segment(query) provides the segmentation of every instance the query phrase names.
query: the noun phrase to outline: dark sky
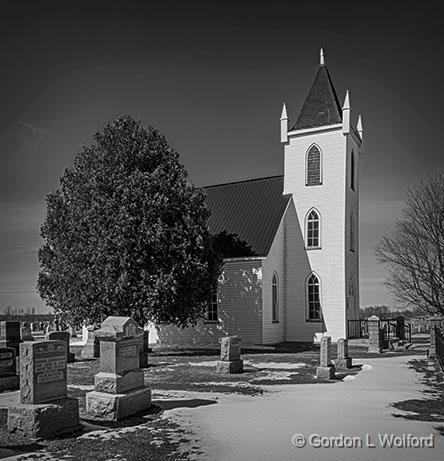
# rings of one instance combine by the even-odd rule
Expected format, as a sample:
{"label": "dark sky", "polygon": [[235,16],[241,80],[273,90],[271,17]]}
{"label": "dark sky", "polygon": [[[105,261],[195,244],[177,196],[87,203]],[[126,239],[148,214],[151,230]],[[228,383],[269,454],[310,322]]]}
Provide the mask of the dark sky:
{"label": "dark sky", "polygon": [[327,64],[342,103],[346,89],[350,90],[353,121],[362,111],[366,144],[361,166],[361,304],[394,303],[383,285],[384,275],[371,250],[382,235],[388,232],[402,209],[403,192],[432,169],[443,167],[442,136],[444,96],[442,91],[443,51],[442,24],[444,9],[438,1],[346,2],[261,2],[125,1],[27,2],[3,0],[0,28],[0,309],[6,305],[42,307],[35,286],[38,269],[36,251],[40,244],[39,229],[45,213],[45,194],[57,187],[60,176],[82,146],[91,142],[93,133],[121,114],[130,114],[158,128],[178,152],[196,186],[283,173],[283,149],[279,141],[279,120],[282,102],[286,101],[290,119],[296,118],[319,62],[319,48],[324,47]]}

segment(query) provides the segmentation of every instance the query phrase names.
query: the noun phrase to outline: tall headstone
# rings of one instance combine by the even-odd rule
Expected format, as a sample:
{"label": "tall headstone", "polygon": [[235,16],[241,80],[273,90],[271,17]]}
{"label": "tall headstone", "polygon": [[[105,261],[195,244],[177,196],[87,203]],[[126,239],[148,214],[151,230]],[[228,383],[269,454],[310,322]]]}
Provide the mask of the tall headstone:
{"label": "tall headstone", "polygon": [[337,342],[337,358],[335,362],[335,368],[338,370],[346,370],[352,367],[352,359],[349,355],[348,350],[348,340],[343,338],[339,338]]}
{"label": "tall headstone", "polygon": [[95,420],[112,421],[117,421],[148,409],[151,405],[151,390],[144,383],[144,373],[139,367],[139,359],[140,339],[136,337],[110,338],[100,340],[100,364],[99,371],[94,378],[95,390],[86,394],[86,410],[87,418]]}
{"label": "tall headstone", "polygon": [[65,341],[44,341],[26,342],[21,345],[20,376],[20,404],[8,408],[8,431],[19,433],[27,437],[44,437],[79,429],[79,412],[78,399],[67,398],[67,349]]}
{"label": "tall headstone", "polygon": [[240,336],[230,336],[228,337],[223,337],[221,340],[221,354],[220,359],[217,363],[216,371],[219,373],[239,373],[243,371],[243,361],[240,357],[241,351],[241,340]]}
{"label": "tall headstone", "polygon": [[320,379],[327,379],[327,380],[335,378],[335,367],[331,361],[331,339],[329,336],[325,336],[321,339],[320,350],[320,365],[317,369],[316,376]]}
{"label": "tall headstone", "polygon": [[149,354],[150,350],[149,345],[149,331],[147,330],[143,330],[143,332],[137,336],[140,338],[140,343],[139,358],[139,364],[140,368],[146,368],[149,366],[148,359]]}
{"label": "tall headstone", "polygon": [[14,390],[19,388],[19,377],[16,372],[16,353],[14,348],[0,347],[0,392],[7,390]]}
{"label": "tall headstone", "polygon": [[21,327],[21,340],[24,341],[33,341],[34,339],[32,335],[31,328],[28,323],[23,323],[23,324]]}
{"label": "tall headstone", "polygon": [[0,324],[0,347],[14,347],[17,356],[20,351],[19,346],[22,341],[21,339],[20,322],[16,321],[2,321]]}
{"label": "tall headstone", "polygon": [[381,353],[382,347],[382,333],[380,327],[380,319],[376,316],[372,316],[367,319],[368,325],[369,342],[368,349],[368,353],[377,353],[377,354]]}
{"label": "tall headstone", "polygon": [[81,355],[83,359],[89,359],[98,358],[100,354],[99,344],[99,340],[96,335],[97,328],[92,325],[87,327],[87,340],[83,347],[82,353]]}
{"label": "tall headstone", "polygon": [[66,343],[67,347],[67,363],[71,363],[75,361],[75,354],[71,352],[70,351],[70,336],[69,332],[63,331],[54,331],[52,332],[48,332],[45,337],[46,340],[53,340],[62,341]]}

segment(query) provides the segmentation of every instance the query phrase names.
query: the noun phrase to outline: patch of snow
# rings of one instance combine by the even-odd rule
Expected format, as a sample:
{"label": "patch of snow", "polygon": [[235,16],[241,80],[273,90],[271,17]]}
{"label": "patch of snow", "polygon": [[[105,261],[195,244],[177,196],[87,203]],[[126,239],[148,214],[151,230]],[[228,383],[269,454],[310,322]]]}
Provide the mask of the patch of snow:
{"label": "patch of snow", "polygon": [[368,364],[364,364],[361,369],[363,371],[368,371],[372,370],[373,367],[372,366]]}
{"label": "patch of snow", "polygon": [[243,363],[251,365],[257,368],[264,369],[297,369],[308,366],[307,364],[302,362],[298,363],[280,362],[254,362],[250,360],[247,360]]}
{"label": "patch of snow", "polygon": [[195,383],[193,384],[205,385],[216,386],[220,386],[239,387],[251,387],[251,384],[248,382],[226,382],[220,381],[222,382],[211,382]]}
{"label": "patch of snow", "polygon": [[292,375],[297,373],[291,372],[277,371],[275,372],[269,372],[264,375],[265,376],[257,377],[252,379],[251,382],[258,382],[268,380],[290,380]]}
{"label": "patch of snow", "polygon": [[351,381],[357,378],[355,377],[357,376],[352,375],[348,375],[344,377],[343,380],[344,382]]}
{"label": "patch of snow", "polygon": [[190,366],[194,366],[211,367],[216,367],[217,361],[204,361],[200,362],[188,362],[188,365]]}

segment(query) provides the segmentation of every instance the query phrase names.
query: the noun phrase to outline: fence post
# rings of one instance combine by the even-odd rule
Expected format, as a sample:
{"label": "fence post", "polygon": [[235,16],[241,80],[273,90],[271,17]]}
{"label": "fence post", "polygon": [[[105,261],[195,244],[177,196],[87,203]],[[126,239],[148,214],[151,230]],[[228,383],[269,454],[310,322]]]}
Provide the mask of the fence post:
{"label": "fence post", "polygon": [[376,316],[371,316],[368,320],[368,330],[369,338],[368,353],[381,353],[381,342],[380,319]]}
{"label": "fence post", "polygon": [[441,329],[442,328],[442,324],[444,319],[441,317],[430,317],[429,319],[430,331],[430,347],[428,351],[428,358],[432,358],[436,357],[436,333],[435,328]]}

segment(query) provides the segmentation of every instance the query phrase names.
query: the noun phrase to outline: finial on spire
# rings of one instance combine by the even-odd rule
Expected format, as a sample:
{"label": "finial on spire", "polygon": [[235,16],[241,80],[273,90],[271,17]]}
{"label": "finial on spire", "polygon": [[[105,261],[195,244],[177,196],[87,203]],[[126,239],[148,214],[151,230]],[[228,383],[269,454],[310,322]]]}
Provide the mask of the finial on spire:
{"label": "finial on spire", "polygon": [[283,120],[288,119],[286,107],[286,105],[284,101],[283,106],[280,120]]}
{"label": "finial on spire", "polygon": [[280,120],[280,135],[281,143],[285,143],[288,142],[288,119],[285,101],[283,104],[282,112]]}
{"label": "finial on spire", "polygon": [[349,90],[347,90],[345,98],[343,108],[341,109],[345,110],[350,109],[349,92]]}
{"label": "finial on spire", "polygon": [[361,114],[359,114],[357,125],[357,130],[359,135],[361,139],[362,142],[363,138],[363,130]]}
{"label": "finial on spire", "polygon": [[324,53],[322,47],[320,50],[320,65],[325,65]]}

